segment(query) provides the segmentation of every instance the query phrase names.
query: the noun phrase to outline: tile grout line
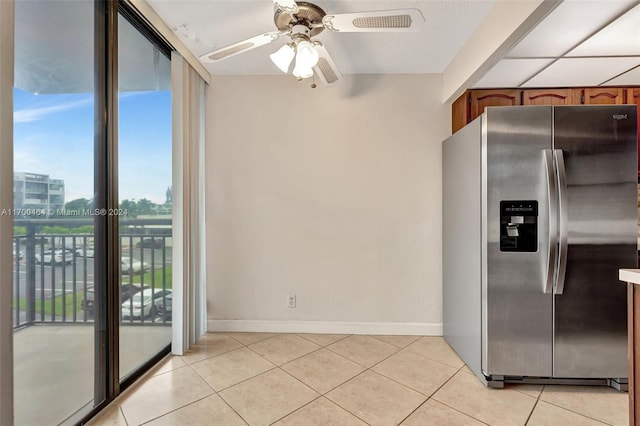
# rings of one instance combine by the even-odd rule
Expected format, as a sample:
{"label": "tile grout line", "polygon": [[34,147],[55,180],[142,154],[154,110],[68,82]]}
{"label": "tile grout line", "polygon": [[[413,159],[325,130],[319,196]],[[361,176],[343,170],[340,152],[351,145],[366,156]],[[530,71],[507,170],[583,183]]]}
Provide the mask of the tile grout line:
{"label": "tile grout line", "polygon": [[540,392],[533,406],[524,423],[525,426],[528,425],[529,422],[540,400],[540,397],[544,389],[544,385],[543,384],[543,388]]}
{"label": "tile grout line", "polygon": [[139,426],[145,425],[175,412],[194,404],[203,400],[213,395],[215,395],[215,391],[213,394],[210,394],[198,399],[179,407],[175,408],[168,412],[140,423]]}
{"label": "tile grout line", "polygon": [[[341,356],[357,364],[366,369],[364,371],[368,370],[399,352],[401,349],[393,345],[387,344],[387,345],[392,346],[395,350],[395,351],[382,359],[369,367],[365,365],[364,365],[357,361],[349,358],[337,352],[330,348],[328,347],[332,345],[328,345],[325,349],[326,349],[337,355]],[[386,342],[381,342],[385,344],[387,343]],[[369,337],[371,336],[363,335]],[[376,339],[376,340],[380,342],[382,341],[380,341]]]}
{"label": "tile grout line", "polygon": [[[398,346],[394,344],[386,342],[378,337],[383,336],[389,336],[394,337],[394,335],[367,335],[370,337],[375,338],[375,339],[392,345],[397,347],[401,350],[404,349],[410,345],[414,343],[422,337],[429,337],[427,336],[420,336],[410,335],[411,337],[415,337],[417,338],[413,341],[404,346]],[[399,337],[404,337],[404,335],[400,335]]]}
{"label": "tile grout line", "polygon": [[256,351],[252,348],[248,346],[246,347],[255,353],[257,355],[269,362],[273,364],[277,367],[281,367],[281,366],[297,360],[311,354],[321,350],[323,347],[314,343],[318,348],[292,359],[285,362],[279,365],[272,361],[267,358]]}
{"label": "tile grout line", "polygon": [[[238,348],[232,349],[192,363],[188,363],[183,359],[185,365],[151,377],[155,377],[181,369],[185,367],[189,367],[193,373],[207,385],[213,393],[176,408],[164,414],[148,420],[142,423],[142,425],[156,420],[175,412],[208,398],[213,395],[218,396],[223,402],[226,405],[235,413],[236,413],[245,424],[250,425],[234,408],[230,406],[224,398],[214,389],[212,385],[193,368],[193,365],[234,351],[242,349],[242,347]],[[234,339],[230,336],[226,336],[228,337],[242,345],[242,343]],[[198,345],[202,347],[207,345]]]}
{"label": "tile grout line", "polygon": [[[465,367],[464,363],[460,368],[439,387],[429,396],[426,395],[406,385],[384,375],[372,369],[376,366],[404,350],[428,360],[453,368],[456,368],[438,361],[407,350],[408,347],[425,336],[421,336],[413,342],[403,348],[400,348],[396,346],[375,338],[374,336],[364,335],[394,347],[396,351],[384,358],[369,367],[367,367],[334,351],[328,347],[325,348],[339,356],[341,356],[365,368],[365,370],[347,380],[324,394],[325,397],[330,392],[368,371],[372,372],[388,379],[421,395],[426,396],[426,399],[407,416],[402,420],[399,424],[406,420],[407,418],[423,405],[443,386]],[[351,414],[359,418],[358,416],[340,405],[335,401],[327,397],[332,402],[344,409]],[[475,420],[473,417],[454,409],[456,411]]]}
{"label": "tile grout line", "polygon": [[126,425],[129,426],[129,423],[123,410],[121,405],[118,405],[117,407],[119,412],[120,412],[124,420]]}
{"label": "tile grout line", "polygon": [[[274,367],[242,381],[229,386],[219,391],[221,392],[232,387],[277,369],[304,385],[306,387],[310,389],[318,395],[310,401],[290,412],[270,424],[275,423],[292,414],[313,402],[314,401],[322,397],[323,395],[283,369],[281,367],[286,364],[313,353],[319,351],[324,348],[323,346],[297,335],[296,333],[290,333],[299,337],[320,347],[313,351],[280,365],[274,363],[255,351],[250,345],[244,345],[244,347],[252,352],[262,359],[275,366]],[[218,395],[232,410],[238,414],[245,423],[250,424],[224,399],[223,395]],[[260,341],[251,343],[251,345],[270,339],[268,338]],[[276,337],[278,335],[270,337],[271,338]],[[285,335],[289,333],[281,333]]]}
{"label": "tile grout line", "polygon": [[[466,365],[467,364],[463,364],[458,370],[433,393],[429,399],[433,399],[433,401],[437,402],[461,414],[470,418],[486,425],[489,424],[468,414],[461,411],[460,410],[434,398],[435,394],[440,390],[459,373],[463,370]],[[404,421],[407,419],[403,420]]]}
{"label": "tile grout line", "polygon": [[[338,402],[328,397],[327,394],[368,371],[378,374],[403,386],[411,390],[414,390],[407,386],[385,376],[371,369],[374,367],[395,355],[400,352],[404,348],[399,348],[394,345],[388,344],[388,345],[392,346],[397,350],[392,353],[374,364],[370,367],[367,367],[332,350],[327,347],[326,349],[333,353],[359,365],[366,369],[361,372],[350,378],[326,392],[322,395],[330,401],[338,406],[347,412],[369,425],[369,423],[338,403]],[[429,399],[429,396],[428,398],[415,409],[417,409]],[[380,342],[385,343],[378,339],[375,339]],[[364,335],[370,337],[372,336],[366,335]],[[419,392],[421,395],[425,395]]]}
{"label": "tile grout line", "polygon": [[[421,357],[438,363],[452,368],[462,368],[466,365],[462,359],[460,359],[462,362],[462,367],[450,365],[443,362],[439,360],[434,359],[416,352],[412,351],[408,349],[413,343],[402,349],[400,350],[405,350],[410,353],[414,354]],[[433,337],[431,336],[422,336],[425,337]],[[456,353],[456,357],[461,358],[457,355]]]}
{"label": "tile grout line", "polygon": [[[241,414],[237,412],[235,408],[230,405],[223,396],[219,394],[219,392],[214,389],[213,386],[192,367],[192,364],[187,364],[194,372],[199,377],[211,388],[215,395],[219,397],[221,401],[231,409],[247,426],[249,426],[248,422]],[[236,350],[240,350],[247,347],[247,346],[235,339],[231,336],[226,336],[237,342],[243,346],[241,347],[218,355],[222,355],[230,353]],[[267,370],[270,371],[272,370]],[[252,376],[255,377],[257,376]],[[208,397],[211,395],[207,396]]]}
{"label": "tile grout line", "polygon": [[[321,345],[314,341],[301,335],[298,333],[293,333],[300,337],[311,342],[316,344],[322,347],[322,348],[326,348],[328,346],[338,342],[354,335],[351,334],[345,335],[337,340],[326,345]],[[314,333],[302,333],[305,334],[316,334]],[[317,333],[320,334],[322,333]]]}
{"label": "tile grout line", "polygon": [[270,423],[269,424],[269,425],[273,425],[278,422],[291,415],[302,409],[317,400],[323,397],[322,395],[317,392],[315,392],[319,394],[318,395],[317,397],[299,407]]}
{"label": "tile grout line", "polygon": [[[568,408],[560,405],[556,403],[552,402],[543,399],[539,399],[543,402],[565,410],[570,412],[590,419],[601,423],[607,425],[611,426],[613,424],[592,417],[583,413]],[[540,397],[542,396],[542,392],[541,391]]]}
{"label": "tile grout line", "polygon": [[[319,395],[317,397],[300,407],[288,413],[284,416],[276,421],[277,422],[301,409],[305,406],[318,399],[324,397],[329,401],[365,423],[365,424],[369,425],[369,423],[365,421],[344,407],[332,400],[326,397],[326,394],[332,391],[338,387],[351,380],[368,370],[368,368],[328,348],[331,345],[354,335],[348,335],[325,346],[320,345],[302,336],[298,336],[303,339],[320,346],[318,349],[286,362],[281,365],[276,365],[275,368],[259,374],[264,374],[277,368]],[[361,372],[351,377],[328,391],[324,393],[319,392],[290,373],[281,367],[306,356],[319,351],[325,349],[338,356],[354,363],[365,369]],[[273,363],[250,347],[248,344],[246,347],[260,357],[273,364]],[[397,349],[395,352],[384,358],[381,362],[397,353],[400,349],[393,345],[389,345]],[[240,382],[231,386],[231,387],[243,382]],[[298,334],[296,333],[290,333],[297,336]],[[281,333],[285,335],[289,333]]]}
{"label": "tile grout line", "polygon": [[[182,409],[194,404],[207,398],[211,396],[217,394],[215,390],[206,380],[202,377],[198,373],[189,363],[185,365],[190,368],[192,372],[206,384],[210,389],[213,393],[197,399],[186,404],[182,406],[176,408],[170,411],[159,416],[152,418],[140,424],[143,425],[161,418]],[[182,366],[176,369],[168,371],[167,373],[176,371],[177,370],[186,367]],[[151,377],[157,377],[156,375]]]}
{"label": "tile grout line", "polygon": [[[185,364],[190,366],[190,365],[198,363],[223,354],[231,352],[241,348],[233,348],[217,354],[208,356],[206,357],[190,363],[185,359],[184,360],[184,355],[179,355],[185,363]],[[196,343],[195,345],[200,346],[214,346],[214,344],[209,344],[205,345]],[[229,336],[229,338],[233,339],[233,340],[242,345],[242,343],[234,339]]]}
{"label": "tile grout line", "polygon": [[223,396],[217,393],[216,394],[223,402],[226,405],[248,426],[250,426],[250,423],[232,406],[230,404]]}

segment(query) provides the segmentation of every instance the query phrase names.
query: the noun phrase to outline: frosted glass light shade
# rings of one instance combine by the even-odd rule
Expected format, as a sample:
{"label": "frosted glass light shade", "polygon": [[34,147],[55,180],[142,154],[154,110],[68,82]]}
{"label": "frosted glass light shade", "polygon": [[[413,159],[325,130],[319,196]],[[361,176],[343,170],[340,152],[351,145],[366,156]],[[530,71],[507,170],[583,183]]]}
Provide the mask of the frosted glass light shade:
{"label": "frosted glass light shade", "polygon": [[292,73],[296,78],[309,78],[313,76],[313,69],[307,67],[301,66],[300,67],[296,61],[296,65]]}
{"label": "frosted glass light shade", "polygon": [[292,61],[295,55],[294,49],[290,46],[285,44],[277,51],[270,55],[272,61],[283,73],[288,73],[289,68]]}
{"label": "frosted glass light shade", "polygon": [[306,41],[302,41],[297,44],[296,67],[301,66],[305,68],[310,68],[314,67],[317,63],[319,59],[319,55],[316,49],[310,42]]}

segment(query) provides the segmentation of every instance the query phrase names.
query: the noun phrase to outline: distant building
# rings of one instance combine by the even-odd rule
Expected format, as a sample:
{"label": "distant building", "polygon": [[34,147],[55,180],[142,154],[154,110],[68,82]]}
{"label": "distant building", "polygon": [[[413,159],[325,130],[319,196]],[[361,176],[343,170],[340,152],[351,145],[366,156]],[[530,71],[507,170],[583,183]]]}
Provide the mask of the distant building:
{"label": "distant building", "polygon": [[31,211],[39,211],[45,214],[41,216],[47,217],[59,210],[64,209],[65,201],[65,187],[64,180],[56,179],[52,179],[47,175],[31,173],[14,173],[14,208],[18,217],[31,217],[38,216]]}

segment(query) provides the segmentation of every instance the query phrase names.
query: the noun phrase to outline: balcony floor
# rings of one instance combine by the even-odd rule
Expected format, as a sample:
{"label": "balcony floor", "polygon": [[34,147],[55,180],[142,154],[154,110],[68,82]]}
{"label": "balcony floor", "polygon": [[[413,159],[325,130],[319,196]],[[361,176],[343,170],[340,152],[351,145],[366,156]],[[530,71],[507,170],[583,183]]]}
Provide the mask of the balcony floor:
{"label": "balcony floor", "polygon": [[[37,426],[58,424],[86,405],[93,406],[94,360],[94,324],[76,325],[55,325],[41,324],[17,330],[14,335],[15,426]],[[126,374],[153,356],[171,341],[171,326],[133,326],[121,325],[120,330],[120,342],[121,348],[120,371]]]}

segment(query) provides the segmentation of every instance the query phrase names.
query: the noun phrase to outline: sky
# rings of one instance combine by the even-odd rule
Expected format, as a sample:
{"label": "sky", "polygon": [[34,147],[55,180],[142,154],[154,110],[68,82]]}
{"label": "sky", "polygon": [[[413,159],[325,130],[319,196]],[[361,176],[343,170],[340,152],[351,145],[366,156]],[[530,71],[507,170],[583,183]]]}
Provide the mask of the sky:
{"label": "sky", "polygon": [[[14,171],[49,175],[54,179],[63,179],[65,183],[65,202],[80,198],[93,199],[94,143],[94,99],[91,93],[34,95],[14,87]],[[165,202],[167,189],[171,184],[172,159],[171,154],[171,91],[121,92],[119,103],[118,159],[119,163],[119,199],[147,199],[160,204]]]}

